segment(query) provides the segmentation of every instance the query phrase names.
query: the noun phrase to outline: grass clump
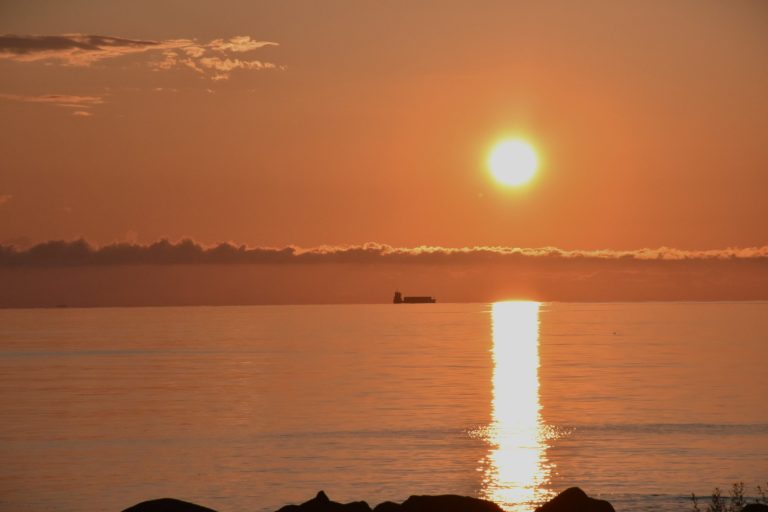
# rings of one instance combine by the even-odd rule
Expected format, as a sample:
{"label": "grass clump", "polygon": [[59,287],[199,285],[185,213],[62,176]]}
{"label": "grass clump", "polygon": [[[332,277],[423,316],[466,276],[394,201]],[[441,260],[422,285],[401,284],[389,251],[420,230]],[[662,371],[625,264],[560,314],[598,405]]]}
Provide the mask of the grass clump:
{"label": "grass clump", "polygon": [[[691,493],[692,508],[693,512],[740,512],[749,503],[745,494],[745,487],[743,482],[739,482],[733,484],[728,496],[723,496],[722,492],[719,488],[715,488],[710,497],[705,509],[700,508],[699,504],[699,500],[695,494]],[[760,485],[756,486],[757,496],[753,498],[755,503],[768,505],[768,484],[764,487]]]}

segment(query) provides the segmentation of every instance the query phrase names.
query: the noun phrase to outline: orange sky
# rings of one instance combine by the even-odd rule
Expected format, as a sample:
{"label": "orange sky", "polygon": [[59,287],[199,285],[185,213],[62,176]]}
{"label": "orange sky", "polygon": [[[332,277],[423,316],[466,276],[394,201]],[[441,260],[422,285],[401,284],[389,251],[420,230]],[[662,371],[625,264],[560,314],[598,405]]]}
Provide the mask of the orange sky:
{"label": "orange sky", "polygon": [[[401,247],[432,245],[635,249],[665,246],[687,249],[765,246],[768,209],[768,5],[762,1],[611,2],[413,1],[62,1],[20,0],[0,2],[0,33],[17,35],[0,41],[0,242],[23,246],[50,239],[85,238],[97,244],[189,236],[204,244],[230,240],[254,246],[384,243]],[[543,165],[534,183],[520,190],[502,189],[490,179],[483,162],[491,144],[506,133],[526,137],[538,148]]]}

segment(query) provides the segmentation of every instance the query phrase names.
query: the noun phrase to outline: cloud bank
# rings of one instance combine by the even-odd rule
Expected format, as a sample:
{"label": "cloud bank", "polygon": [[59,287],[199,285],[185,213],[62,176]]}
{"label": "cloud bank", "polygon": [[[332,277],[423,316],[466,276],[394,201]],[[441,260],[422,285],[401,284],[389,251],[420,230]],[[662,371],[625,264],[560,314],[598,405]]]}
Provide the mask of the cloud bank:
{"label": "cloud bank", "polygon": [[691,251],[668,248],[627,251],[599,250],[595,251],[542,248],[478,247],[456,248],[430,247],[400,248],[374,243],[353,246],[295,247],[273,248],[223,244],[208,247],[191,240],[172,242],[165,240],[145,245],[121,243],[95,247],[84,241],[49,241],[23,250],[0,244],[0,307],[33,307],[63,304],[74,306],[209,305],[355,303],[387,303],[396,288],[407,294],[438,296],[439,302],[485,302],[514,299],[554,301],[744,300],[768,300],[768,247]]}
{"label": "cloud bank", "polygon": [[255,40],[248,36],[235,36],[228,39],[215,39],[204,44],[194,39],[143,40],[109,36],[79,34],[57,35],[0,35],[0,59],[24,63],[38,62],[83,67],[102,61],[130,55],[146,55],[148,67],[157,70],[166,70],[178,68],[192,69],[201,76],[214,80],[226,80],[234,70],[255,70],[278,69],[278,64],[241,56],[264,47],[279,45],[275,42]]}
{"label": "cloud bank", "polygon": [[205,246],[190,239],[174,242],[164,239],[151,244],[118,243],[95,247],[84,239],[72,241],[55,240],[41,243],[25,250],[19,250],[10,245],[0,245],[0,266],[150,265],[251,264],[311,264],[334,263],[370,264],[383,263],[412,264],[455,264],[518,263],[534,261],[566,264],[570,262],[610,264],[636,263],[642,265],[707,262],[749,262],[768,265],[768,246],[694,251],[669,248],[644,249],[619,251],[615,250],[566,250],[553,247],[523,248],[485,246],[456,248],[425,246],[410,248],[400,248],[378,243],[342,246],[323,246],[312,248],[289,246],[281,248],[253,247],[223,243],[213,246]]}

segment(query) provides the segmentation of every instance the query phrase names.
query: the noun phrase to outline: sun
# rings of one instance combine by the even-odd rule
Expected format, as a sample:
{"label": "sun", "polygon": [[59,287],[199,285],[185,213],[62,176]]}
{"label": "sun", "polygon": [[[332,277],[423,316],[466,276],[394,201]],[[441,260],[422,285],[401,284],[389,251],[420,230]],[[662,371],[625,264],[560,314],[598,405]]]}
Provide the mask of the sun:
{"label": "sun", "polygon": [[510,186],[518,186],[529,182],[535,174],[538,168],[538,157],[533,147],[524,140],[516,139],[508,139],[497,143],[490,152],[487,162],[490,171],[496,180],[502,184]]}

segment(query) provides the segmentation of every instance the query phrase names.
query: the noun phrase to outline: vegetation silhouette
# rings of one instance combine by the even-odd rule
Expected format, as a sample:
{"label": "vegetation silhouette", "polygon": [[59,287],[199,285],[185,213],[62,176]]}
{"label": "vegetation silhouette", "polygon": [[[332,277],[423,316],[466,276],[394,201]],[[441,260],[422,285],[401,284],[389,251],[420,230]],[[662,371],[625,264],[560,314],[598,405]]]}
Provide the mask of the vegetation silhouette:
{"label": "vegetation silhouette", "polygon": [[760,485],[756,485],[757,496],[753,497],[753,501],[748,504],[748,499],[745,495],[745,486],[743,482],[738,482],[733,484],[728,496],[723,496],[721,489],[717,487],[714,489],[710,497],[710,502],[706,505],[706,509],[702,510],[699,505],[699,498],[691,492],[692,512],[740,512],[744,511],[759,512],[768,512],[768,484],[764,487]]}

